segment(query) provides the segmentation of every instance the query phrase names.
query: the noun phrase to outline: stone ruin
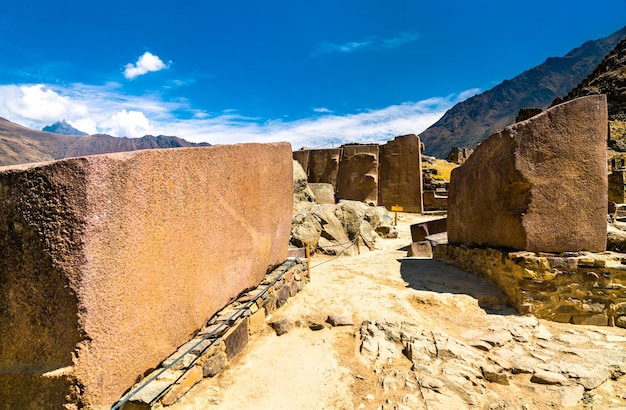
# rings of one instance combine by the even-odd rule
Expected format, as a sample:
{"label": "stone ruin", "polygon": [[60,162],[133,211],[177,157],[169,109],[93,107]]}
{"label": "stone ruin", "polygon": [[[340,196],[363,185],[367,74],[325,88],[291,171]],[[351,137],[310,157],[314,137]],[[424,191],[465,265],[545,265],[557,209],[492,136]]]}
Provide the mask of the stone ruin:
{"label": "stone ruin", "polygon": [[334,187],[337,198],[364,202],[371,205],[381,205],[388,209],[396,205],[402,206],[405,212],[423,212],[422,196],[423,188],[421,162],[422,146],[418,136],[411,134],[397,137],[383,145],[371,144],[348,144],[339,148],[307,150],[301,150],[293,152],[293,158],[299,162],[307,175],[309,183],[327,183]]}
{"label": "stone ruin", "polygon": [[353,256],[364,250],[375,250],[379,237],[388,238],[397,237],[398,233],[393,225],[393,218],[383,206],[370,206],[363,202],[342,199],[336,205],[334,201],[332,185],[323,183],[307,183],[307,176],[298,161],[293,160],[293,210],[290,246],[301,249],[309,245],[312,252],[319,251],[326,254]]}
{"label": "stone ruin", "polygon": [[463,166],[453,171],[450,185],[447,240],[440,240],[434,248],[435,256],[451,260],[468,270],[491,280],[507,295],[511,304],[522,313],[532,313],[537,317],[562,322],[581,324],[626,326],[626,267],[623,263],[623,255],[605,252],[607,241],[607,166],[606,162],[607,114],[606,97],[602,94],[575,99],[553,107],[534,117],[506,128],[484,141]]}
{"label": "stone ruin", "polygon": [[69,159],[55,162],[0,168],[0,395],[0,408],[110,408],[146,370],[153,368],[185,342],[219,310],[245,290],[257,286],[268,270],[286,260],[291,218],[292,188],[291,146],[287,143],[276,143],[140,151]]}
{"label": "stone ruin", "polygon": [[510,126],[490,137],[481,144],[464,165],[452,171],[448,203],[448,241],[454,244],[466,244],[531,251],[558,252],[585,250],[595,252],[605,251],[606,245],[607,179],[606,153],[607,123],[606,98],[603,94],[580,98],[554,107],[530,119]]}
{"label": "stone ruin", "polygon": [[469,157],[470,157],[474,150],[470,148],[453,147],[453,148],[450,152],[446,158],[447,161],[459,164],[465,163]]}

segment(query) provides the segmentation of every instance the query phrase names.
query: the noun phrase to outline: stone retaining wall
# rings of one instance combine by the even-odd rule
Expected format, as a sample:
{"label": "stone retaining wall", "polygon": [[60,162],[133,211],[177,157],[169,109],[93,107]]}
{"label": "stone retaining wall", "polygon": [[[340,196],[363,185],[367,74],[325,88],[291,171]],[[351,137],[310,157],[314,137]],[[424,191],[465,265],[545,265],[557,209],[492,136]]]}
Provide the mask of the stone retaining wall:
{"label": "stone retaining wall", "polygon": [[469,271],[493,282],[507,295],[511,304],[521,313],[531,313],[539,318],[568,323],[607,326],[615,325],[626,328],[626,265],[622,265],[623,255],[609,252],[600,253],[574,252],[559,254],[538,253],[525,251],[511,252],[490,248],[469,247],[461,245],[439,244],[434,247],[434,257],[449,260]]}
{"label": "stone retaining wall", "polygon": [[221,372],[228,364],[248,343],[249,337],[259,332],[266,327],[266,317],[303,289],[309,279],[305,264],[302,260],[296,259],[284,263],[266,276],[258,287],[243,294],[212,317],[205,326],[190,340],[181,346],[156,369],[134,386],[128,394],[124,396],[116,406],[123,410],[142,409],[155,409],[171,405],[188,392],[193,386],[204,378],[213,377]]}
{"label": "stone retaining wall", "polygon": [[153,368],[205,324],[213,314],[246,289],[257,286],[268,270],[286,260],[290,229],[293,192],[291,146],[287,143],[274,143],[141,151],[69,159],[56,162],[0,169],[0,408],[109,408],[147,369]]}

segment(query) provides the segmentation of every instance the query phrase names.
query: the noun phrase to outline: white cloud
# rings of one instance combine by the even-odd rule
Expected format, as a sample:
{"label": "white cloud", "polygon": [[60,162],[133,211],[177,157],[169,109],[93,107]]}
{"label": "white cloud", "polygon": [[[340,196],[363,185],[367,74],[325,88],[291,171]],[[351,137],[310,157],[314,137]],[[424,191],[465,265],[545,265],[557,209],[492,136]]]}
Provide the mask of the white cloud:
{"label": "white cloud", "polygon": [[325,107],[316,107],[318,108],[313,108],[313,111],[317,113],[330,113],[333,111]]}
{"label": "white cloud", "polygon": [[124,75],[127,79],[133,79],[138,76],[143,75],[149,72],[155,72],[167,68],[167,65],[157,56],[149,52],[145,52],[138,60],[136,64],[132,64],[130,63],[125,66]]}
{"label": "white cloud", "polygon": [[138,138],[150,133],[150,124],[148,119],[142,112],[134,111],[126,111],[125,109],[114,114],[108,121],[104,121],[101,126],[103,127],[105,133],[121,137],[127,137]]}
{"label": "white cloud", "polygon": [[84,117],[89,113],[87,107],[83,102],[74,100],[66,96],[61,95],[41,84],[34,85],[8,85],[0,86],[0,104],[1,112],[5,112],[10,113],[12,118],[17,122],[21,124],[30,124],[35,123],[47,125],[51,123],[65,118]]}
{"label": "white cloud", "polygon": [[393,37],[387,38],[382,38],[377,36],[373,36],[367,39],[359,41],[353,41],[341,44],[323,42],[319,44],[318,49],[313,52],[311,56],[316,56],[333,53],[350,53],[367,49],[379,50],[394,49],[405,45],[415,41],[422,36],[416,31],[404,31]]}
{"label": "white cloud", "polygon": [[[112,83],[101,86],[77,84],[64,88],[41,84],[16,86],[10,85],[0,85],[0,116],[35,130],[65,118],[75,128],[90,133],[107,133],[115,136],[140,137],[147,134],[156,135],[175,135],[193,142],[208,142],[212,144],[229,144],[245,142],[289,141],[295,150],[302,146],[315,147],[326,147],[351,142],[382,143],[396,136],[411,133],[418,134],[434,123],[453,105],[479,92],[473,89],[445,97],[437,97],[415,102],[407,102],[378,109],[343,115],[334,114],[325,107],[315,109],[328,115],[312,114],[312,117],[292,121],[278,120],[261,121],[263,119],[246,117],[231,109],[216,115],[197,110],[186,101],[164,102],[156,96],[129,96],[120,93],[119,84]],[[173,113],[185,112],[188,119],[181,119]]]}

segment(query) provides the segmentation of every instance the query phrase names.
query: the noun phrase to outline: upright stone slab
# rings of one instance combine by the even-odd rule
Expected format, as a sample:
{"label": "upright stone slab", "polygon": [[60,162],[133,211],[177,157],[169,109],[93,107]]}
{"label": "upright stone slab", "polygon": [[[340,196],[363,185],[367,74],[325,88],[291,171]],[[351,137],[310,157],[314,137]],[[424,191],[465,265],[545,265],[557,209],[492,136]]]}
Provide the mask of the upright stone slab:
{"label": "upright stone slab", "polygon": [[378,199],[378,167],[379,145],[362,145],[344,145],[338,172],[337,181],[337,197],[341,199],[355,200],[367,203],[376,206]]}
{"label": "upright stone slab", "polygon": [[448,203],[448,239],[450,243],[469,243],[482,246],[509,248],[519,250],[557,252],[586,250],[591,251],[604,251],[606,246],[607,180],[606,148],[607,132],[607,108],[605,95],[595,95],[577,99],[554,107],[532,118],[508,127],[484,140],[463,166],[452,171]]}
{"label": "upright stone slab", "polygon": [[139,151],[71,159],[55,162],[0,169],[0,408],[110,408],[146,369],[154,368],[180,346],[215,313],[244,290],[258,285],[269,268],[286,259],[291,220],[293,187],[291,147],[286,143]]}
{"label": "upright stone slab", "polygon": [[614,170],[608,177],[608,201],[614,202],[620,204],[626,203],[626,171],[622,170]]}
{"label": "upright stone slab", "polygon": [[422,194],[423,188],[421,161],[421,147],[420,138],[413,134],[394,138],[381,147],[379,173],[379,192],[378,203],[389,209],[395,205],[403,206],[404,211],[413,212],[423,212]]}
{"label": "upright stone slab", "polygon": [[336,184],[340,158],[341,158],[341,148],[336,148],[332,149],[327,149],[309,150],[308,177],[308,183],[330,183],[336,188]]}
{"label": "upright stone slab", "polygon": [[306,149],[302,149],[297,151],[293,151],[292,156],[293,154],[293,159],[297,161],[302,167],[302,168],[307,175],[308,177],[309,160],[309,156],[310,150]]}

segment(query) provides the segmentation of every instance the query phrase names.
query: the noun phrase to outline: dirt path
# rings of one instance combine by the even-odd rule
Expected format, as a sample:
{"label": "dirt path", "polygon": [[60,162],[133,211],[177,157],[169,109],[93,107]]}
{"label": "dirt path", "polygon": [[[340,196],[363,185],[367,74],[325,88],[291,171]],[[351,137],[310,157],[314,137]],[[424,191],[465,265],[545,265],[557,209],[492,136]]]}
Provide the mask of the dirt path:
{"label": "dirt path", "polygon": [[[311,282],[267,321],[288,318],[295,328],[280,337],[269,327],[252,338],[247,346],[221,374],[198,384],[170,409],[380,409],[437,409],[470,408],[511,409],[575,408],[600,409],[626,406],[626,384],[622,376],[626,371],[626,329],[563,325],[519,316],[504,305],[504,295],[489,283],[441,261],[405,257],[410,238],[409,225],[425,217],[406,214],[400,218],[398,238],[381,240],[380,249],[353,257],[331,258],[319,255],[312,258]],[[355,325],[310,330],[310,322],[323,323],[329,315],[342,315],[352,320]],[[559,380],[531,381],[543,372]]]}

